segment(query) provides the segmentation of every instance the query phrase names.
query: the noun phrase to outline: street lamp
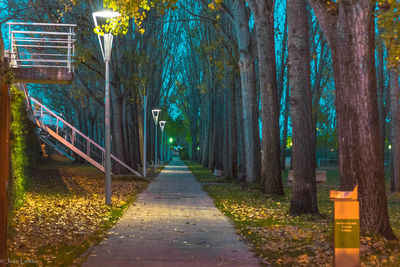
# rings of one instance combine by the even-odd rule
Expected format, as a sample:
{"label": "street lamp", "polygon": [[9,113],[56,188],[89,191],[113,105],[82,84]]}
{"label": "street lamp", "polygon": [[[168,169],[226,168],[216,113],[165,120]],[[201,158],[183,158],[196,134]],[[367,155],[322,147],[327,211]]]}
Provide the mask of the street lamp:
{"label": "street lamp", "polygon": [[161,149],[161,164],[163,164],[164,157],[163,154],[164,151],[163,146],[163,141],[164,135],[163,135],[165,124],[166,126],[166,121],[161,121],[159,122],[162,134],[161,142],[162,140]]}
{"label": "street lamp", "polygon": [[154,109],[152,110],[152,114],[155,124],[155,170],[157,167],[157,132],[158,128],[157,124],[159,115],[161,111],[160,109]]}
{"label": "street lamp", "polygon": [[146,177],[147,168],[146,165],[146,161],[147,161],[146,157],[147,152],[146,150],[147,144],[146,139],[147,141],[146,134],[146,120],[147,100],[146,89],[142,97],[143,97],[143,177]]}
{"label": "street lamp", "polygon": [[172,161],[172,154],[171,156],[172,150],[172,144],[174,140],[171,136],[169,139],[170,146],[169,144],[169,157]]}
{"label": "street lamp", "polygon": [[[111,119],[110,108],[110,99],[109,76],[109,63],[111,59],[111,52],[112,48],[113,36],[111,33],[105,33],[102,39],[100,33],[98,36],[100,46],[102,54],[105,64],[105,157],[104,161],[105,171],[105,201],[106,205],[111,205],[111,160],[110,123]],[[95,25],[97,27],[99,18],[107,19],[116,17],[121,15],[119,13],[111,11],[102,11],[100,12],[95,12],[92,14]]]}

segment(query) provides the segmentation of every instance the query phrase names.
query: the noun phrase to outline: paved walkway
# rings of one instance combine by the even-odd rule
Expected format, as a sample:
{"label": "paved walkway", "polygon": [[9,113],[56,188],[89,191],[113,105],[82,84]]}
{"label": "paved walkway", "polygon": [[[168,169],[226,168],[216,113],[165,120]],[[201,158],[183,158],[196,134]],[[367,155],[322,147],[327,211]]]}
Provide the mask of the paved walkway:
{"label": "paved walkway", "polygon": [[229,220],[216,208],[208,195],[202,190],[201,186],[181,160],[174,159],[137,199],[111,231],[111,235],[99,245],[95,247],[92,253],[87,259],[83,266],[170,266],[175,267],[188,266],[192,267],[199,266],[259,266],[258,261],[248,249],[247,245],[240,240]]}

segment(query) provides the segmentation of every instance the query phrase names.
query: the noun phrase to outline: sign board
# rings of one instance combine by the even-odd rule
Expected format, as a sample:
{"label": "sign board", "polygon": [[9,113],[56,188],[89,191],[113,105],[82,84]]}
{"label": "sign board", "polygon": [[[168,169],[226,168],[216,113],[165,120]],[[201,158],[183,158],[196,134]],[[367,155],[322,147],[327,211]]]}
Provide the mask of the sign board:
{"label": "sign board", "polygon": [[358,190],[358,186],[356,186],[353,191],[330,191],[330,197],[334,202],[334,246],[335,244],[334,253],[334,266],[339,267],[349,267],[360,266],[359,249],[360,245],[359,240],[359,213]]}

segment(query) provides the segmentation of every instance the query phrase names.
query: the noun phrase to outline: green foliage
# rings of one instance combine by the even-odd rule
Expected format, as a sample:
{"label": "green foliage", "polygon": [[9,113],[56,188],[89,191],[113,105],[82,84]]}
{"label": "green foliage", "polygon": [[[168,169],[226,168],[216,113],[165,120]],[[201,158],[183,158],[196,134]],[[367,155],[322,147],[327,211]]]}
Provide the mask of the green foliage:
{"label": "green foliage", "polygon": [[174,140],[173,145],[182,145],[182,143],[189,142],[190,138],[188,120],[182,117],[183,116],[178,116],[180,117],[174,118],[171,117],[167,118],[168,123],[166,127],[166,135],[172,137]]}
{"label": "green foliage", "polygon": [[400,40],[399,36],[400,28],[400,19],[399,15],[400,5],[400,1],[392,0],[378,0],[378,4],[379,8],[377,16],[378,18],[378,25],[381,30],[381,37],[385,44],[388,51],[388,63],[389,67],[396,69],[400,66]]}
{"label": "green foliage", "polygon": [[11,133],[11,170],[12,176],[11,183],[13,192],[12,194],[11,201],[17,209],[22,206],[24,201],[26,188],[28,187],[29,181],[29,176],[31,164],[37,160],[39,153],[39,144],[34,129],[35,129],[34,125],[27,116],[24,103],[25,99],[23,92],[20,91],[13,86],[11,89],[11,111],[12,119],[10,131]]}

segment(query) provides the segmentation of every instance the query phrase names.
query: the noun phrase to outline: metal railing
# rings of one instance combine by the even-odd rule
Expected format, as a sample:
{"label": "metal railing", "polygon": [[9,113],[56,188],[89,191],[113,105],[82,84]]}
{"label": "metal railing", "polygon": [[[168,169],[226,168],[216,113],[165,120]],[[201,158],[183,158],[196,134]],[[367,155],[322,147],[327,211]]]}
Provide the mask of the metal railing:
{"label": "metal railing", "polygon": [[47,68],[66,68],[69,72],[73,71],[73,58],[75,54],[75,48],[74,43],[76,39],[75,29],[76,24],[37,23],[12,22],[8,22],[9,30],[9,48],[10,58],[15,59],[10,62],[12,68],[30,67]]}
{"label": "metal railing", "polygon": [[[75,152],[78,152],[80,156],[99,169],[104,172],[104,160],[105,152],[104,148],[99,145],[66,121],[32,97],[30,97],[31,104],[35,119],[41,124],[40,127],[45,130],[59,141],[62,141],[64,145]],[[113,160],[137,176],[143,176],[113,155],[111,155],[112,160]]]}

